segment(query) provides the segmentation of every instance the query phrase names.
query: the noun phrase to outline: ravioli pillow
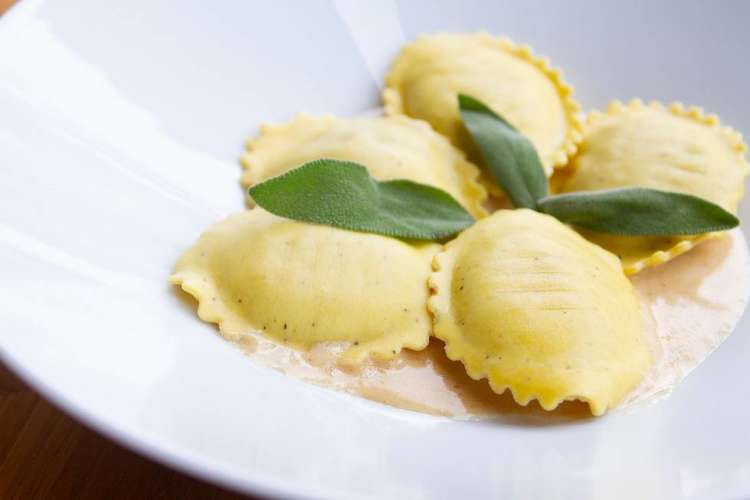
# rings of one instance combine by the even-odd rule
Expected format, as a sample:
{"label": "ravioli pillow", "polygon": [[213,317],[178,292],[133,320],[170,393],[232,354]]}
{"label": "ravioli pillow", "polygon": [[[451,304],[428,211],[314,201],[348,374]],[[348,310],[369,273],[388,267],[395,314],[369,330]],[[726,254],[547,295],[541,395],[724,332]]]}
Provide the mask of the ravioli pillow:
{"label": "ravioli pillow", "polygon": [[313,160],[327,158],[357,162],[367,167],[371,175],[379,181],[405,179],[439,188],[449,193],[476,218],[486,215],[483,203],[487,197],[486,190],[478,183],[479,169],[465,159],[463,153],[455,148],[443,137],[433,131],[426,123],[404,117],[373,117],[339,118],[329,116],[315,117],[303,114],[286,124],[275,126],[264,126],[260,136],[247,142],[248,151],[240,159],[245,170],[242,179],[243,186],[249,187]]}
{"label": "ravioli pillow", "polygon": [[342,351],[341,360],[348,363],[360,363],[367,358],[391,359],[404,348],[419,350],[427,346],[432,323],[426,308],[431,259],[440,246],[434,243],[411,243],[392,238],[283,219],[258,208],[231,215],[213,226],[201,236],[198,242],[181,257],[170,279],[199,301],[198,316],[205,321],[218,324],[221,332],[228,339],[237,341],[247,334],[258,333],[303,351],[323,342],[339,343]]}
{"label": "ravioli pillow", "polygon": [[430,284],[434,292],[428,303],[434,318],[434,335],[445,342],[447,357],[463,363],[469,376],[477,380],[487,378],[492,389],[499,394],[509,389],[517,403],[525,405],[535,398],[545,410],[553,410],[564,400],[580,400],[588,403],[593,414],[600,415],[615,405],[641,381],[651,366],[651,356],[643,327],[640,307],[631,284],[624,274],[616,257],[588,241],[554,218],[526,209],[498,211],[463,232],[435,257]]}
{"label": "ravioli pillow", "polygon": [[[533,142],[549,174],[554,167],[564,166],[580,139],[579,105],[572,97],[572,88],[564,81],[560,71],[552,68],[547,60],[534,55],[529,47],[516,45],[506,39],[497,38],[485,33],[470,34],[442,34],[422,36],[402,49],[386,77],[383,98],[387,115],[406,115],[427,121],[438,131],[467,153],[472,160],[479,161],[480,156],[461,120],[457,100],[458,93],[467,94],[483,102],[527,136]],[[486,178],[495,191],[496,186]]]}
{"label": "ravioli pillow", "polygon": [[[715,116],[704,115],[699,108],[684,108],[680,103],[667,106],[654,102],[647,105],[637,99],[626,105],[614,100],[605,113],[594,112],[589,115],[579,152],[571,161],[570,172],[554,181],[560,192],[586,191],[636,186],[691,194],[708,200],[735,214],[744,191],[744,180],[750,170],[745,156],[746,147],[738,133],[721,125]],[[581,231],[591,241],[598,244],[619,256],[627,274],[633,274],[645,268],[665,262],[693,248],[695,244],[713,235],[676,236],[672,237],[629,237]]]}

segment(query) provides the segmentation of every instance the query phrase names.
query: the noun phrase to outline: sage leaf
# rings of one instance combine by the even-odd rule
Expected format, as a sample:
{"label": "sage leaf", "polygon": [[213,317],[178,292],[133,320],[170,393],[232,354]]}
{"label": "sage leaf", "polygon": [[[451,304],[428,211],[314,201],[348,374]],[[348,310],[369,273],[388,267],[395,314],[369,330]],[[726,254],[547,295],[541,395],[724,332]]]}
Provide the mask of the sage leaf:
{"label": "sage leaf", "polygon": [[540,159],[534,146],[529,139],[517,130],[513,126],[483,103],[470,96],[459,94],[458,99],[461,116],[466,128],[480,152],[486,168],[509,197],[516,208],[525,208],[536,209],[538,200],[548,195],[548,182]]}
{"label": "sage leaf", "polygon": [[563,222],[594,231],[621,235],[662,236],[691,235],[730,229],[735,227],[740,223],[737,217],[719,206],[704,199],[687,194],[643,188],[619,188],[599,191],[566,193],[545,198],[539,201],[539,210],[553,216]]}
{"label": "sage leaf", "polygon": [[474,219],[451,195],[437,188],[407,180],[377,181],[372,178],[366,168],[358,163],[331,159],[318,159],[250,188],[248,193],[259,206],[276,215],[295,220],[327,225],[355,231],[380,234],[393,237],[422,240],[440,240],[453,235],[473,224]]}

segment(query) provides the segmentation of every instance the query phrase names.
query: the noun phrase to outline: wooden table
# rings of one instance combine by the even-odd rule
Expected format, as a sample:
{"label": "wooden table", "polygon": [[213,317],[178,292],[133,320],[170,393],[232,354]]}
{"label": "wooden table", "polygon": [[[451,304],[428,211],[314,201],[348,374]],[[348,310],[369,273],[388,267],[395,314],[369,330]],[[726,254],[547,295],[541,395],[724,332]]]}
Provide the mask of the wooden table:
{"label": "wooden table", "polygon": [[0,364],[0,498],[4,500],[17,499],[214,499],[239,499],[244,497],[196,480],[150,461],[104,438],[73,420],[40,397]]}
{"label": "wooden table", "polygon": [[[142,457],[118,445],[76,422],[53,406],[24,384],[0,363],[0,499],[141,499],[239,499],[244,497],[191,478]],[[0,0],[0,15],[9,8],[16,0]]]}
{"label": "wooden table", "polygon": [[6,10],[14,3],[18,0],[0,0],[0,15]]}

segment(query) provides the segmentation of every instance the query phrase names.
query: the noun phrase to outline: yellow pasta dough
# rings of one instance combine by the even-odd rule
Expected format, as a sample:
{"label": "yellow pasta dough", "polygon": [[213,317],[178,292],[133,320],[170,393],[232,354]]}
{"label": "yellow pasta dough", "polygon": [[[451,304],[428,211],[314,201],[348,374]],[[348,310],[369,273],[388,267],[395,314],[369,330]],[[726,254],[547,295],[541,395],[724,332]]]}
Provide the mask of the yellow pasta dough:
{"label": "yellow pasta dough", "polygon": [[[743,183],[749,169],[744,154],[746,148],[739,134],[731,129],[721,126],[715,116],[706,116],[697,108],[686,109],[677,103],[667,107],[657,103],[645,104],[635,99],[626,106],[615,100],[605,113],[594,112],[590,115],[585,126],[584,139],[576,156],[571,161],[570,175],[559,182],[561,192],[582,191],[637,186],[688,193],[707,199],[734,213],[744,192]],[[625,237],[581,231],[587,238],[616,254],[621,258],[626,273],[631,274],[650,266],[662,263],[693,248],[695,244],[711,235],[680,237]]]}
{"label": "yellow pasta dough", "polygon": [[387,237],[292,221],[275,216],[258,208],[230,216],[210,228],[179,260],[171,280],[199,301],[198,315],[205,321],[217,323],[226,338],[237,341],[246,333],[259,332],[295,348],[306,349],[323,342],[343,343],[342,360],[357,363],[370,356],[389,360],[404,348],[421,349],[428,345],[431,323],[426,307],[431,258],[440,246],[433,243],[410,243]]}
{"label": "yellow pasta dough", "polygon": [[475,224],[450,243],[434,259],[430,285],[434,291],[428,306],[434,316],[434,334],[445,342],[447,357],[463,362],[468,374],[475,379],[487,378],[492,389],[499,394],[510,388],[515,400],[523,406],[536,398],[544,409],[552,410],[565,400],[579,399],[588,403],[593,414],[601,415],[638,384],[650,367],[651,357],[642,327],[641,311],[632,286],[614,255],[588,242],[574,231],[552,217],[525,209],[499,211]]}
{"label": "yellow pasta dough", "polygon": [[487,213],[482,205],[487,196],[486,190],[478,183],[479,169],[465,159],[463,153],[455,148],[443,137],[433,131],[426,123],[406,117],[360,117],[347,119],[330,116],[315,117],[307,115],[300,115],[291,122],[278,126],[264,126],[259,137],[248,142],[248,152],[241,157],[245,170],[242,180],[243,186],[251,186],[315,159],[324,158],[353,161],[364,164],[376,180],[406,179],[437,187],[449,193],[477,219]]}
{"label": "yellow pasta dough", "polygon": [[496,38],[486,33],[472,34],[440,34],[421,37],[403,48],[386,77],[383,97],[387,113],[391,115],[403,114],[428,121],[438,132],[448,137],[474,160],[479,159],[471,140],[461,121],[457,101],[457,94],[462,93],[475,97],[500,114],[528,137],[534,143],[549,174],[552,168],[565,165],[569,156],[575,152],[580,136],[579,105],[572,99],[572,89],[564,82],[560,71],[551,68],[548,61],[535,56],[527,46],[518,46],[505,39]]}

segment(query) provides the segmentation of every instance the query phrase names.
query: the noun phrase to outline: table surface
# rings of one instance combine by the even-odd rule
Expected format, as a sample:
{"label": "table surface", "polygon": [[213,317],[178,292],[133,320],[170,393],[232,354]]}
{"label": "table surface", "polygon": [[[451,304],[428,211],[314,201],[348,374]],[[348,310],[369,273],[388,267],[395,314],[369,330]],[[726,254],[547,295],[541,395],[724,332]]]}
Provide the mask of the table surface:
{"label": "table surface", "polygon": [[[151,499],[170,499],[174,498],[239,499],[244,497],[194,479],[155,463],[101,436],[72,419],[42,398],[0,363],[0,499],[52,498],[57,499],[122,499],[126,498]],[[6,11],[16,0],[0,0],[0,14]]]}
{"label": "table surface", "polygon": [[122,499],[127,498],[150,499],[195,498],[220,499],[239,499],[243,497],[191,478],[155,463],[132,452],[99,435],[78,423],[51,405],[0,364],[0,499],[52,498],[57,499]]}

